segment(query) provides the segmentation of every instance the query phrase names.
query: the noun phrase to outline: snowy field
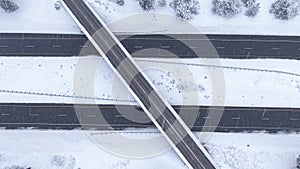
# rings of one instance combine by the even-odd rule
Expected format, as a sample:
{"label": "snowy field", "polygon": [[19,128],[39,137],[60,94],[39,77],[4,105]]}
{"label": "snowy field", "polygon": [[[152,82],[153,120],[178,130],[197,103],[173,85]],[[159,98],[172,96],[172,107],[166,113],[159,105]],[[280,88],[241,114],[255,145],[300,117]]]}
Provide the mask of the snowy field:
{"label": "snowy field", "polygon": [[[271,4],[276,0],[258,0],[261,7],[260,11],[255,18],[244,16],[243,13],[238,16],[228,19],[212,14],[212,0],[207,0],[203,1],[199,1],[200,5],[200,13],[188,22],[195,26],[201,33],[218,34],[243,34],[266,35],[300,35],[299,26],[300,28],[300,15],[288,21],[277,20],[269,11]],[[168,25],[165,23],[179,23],[181,19],[175,18],[175,11],[168,5],[164,7],[155,9],[148,12],[144,12],[136,0],[125,0],[125,6],[120,6],[110,0],[87,0],[105,21],[106,23],[111,24],[111,27],[114,32],[123,33],[165,33],[179,31],[172,25]],[[68,33],[77,34],[81,32],[75,23],[63,8],[57,11],[54,7],[56,0],[15,0],[13,1],[21,7],[15,12],[11,13],[7,13],[0,9],[0,32],[10,32],[43,33]],[[166,20],[163,21],[158,18],[162,14],[172,16],[179,22]],[[121,20],[128,24],[122,27],[113,24]],[[146,18],[137,20],[134,16],[138,14],[145,14]],[[167,4],[172,1],[171,0],[167,0]],[[130,18],[126,20],[130,15]]]}
{"label": "snowy field", "polygon": [[[300,61],[271,59],[267,60],[245,60],[221,59],[221,63],[198,59],[165,60],[161,59],[137,59],[137,61],[151,80],[168,100],[172,105],[204,105],[233,106],[286,107],[299,107],[300,91]],[[127,91],[102,58],[93,56],[88,57],[74,57],[68,58],[60,57],[53,57],[49,58],[41,57],[0,57],[0,102],[5,103],[9,102],[56,103],[87,103],[110,104],[129,104],[129,102],[135,104],[133,98]],[[72,96],[91,97],[95,99],[73,99]],[[212,83],[221,85],[215,88]],[[210,67],[209,65],[220,66],[218,67]],[[220,99],[219,103],[214,101]]]}
{"label": "snowy field", "polygon": [[[140,168],[147,169],[156,169],[160,168],[169,169],[184,169],[186,168],[174,151],[169,151],[151,158],[139,159],[120,157],[112,154],[95,145],[83,131],[54,131],[22,130],[16,131],[4,130],[0,131],[0,169],[11,169],[32,167],[32,169],[90,169],[136,169]],[[257,133],[249,134],[243,133],[237,134],[219,133],[215,133],[209,140],[203,143],[213,157],[217,162],[221,169],[293,169],[296,164],[296,160],[297,156],[300,152],[300,134],[275,134]],[[147,133],[143,133],[132,131],[128,131],[122,136],[140,139],[145,139],[158,136],[157,131]],[[163,139],[155,145],[160,145],[167,144]],[[125,145],[132,149],[136,146]],[[107,137],[107,135],[114,135],[109,133],[102,136]],[[195,135],[199,136],[200,132]],[[125,148],[121,146],[118,148]]]}
{"label": "snowy field", "polygon": [[[188,59],[177,60],[137,59],[138,63],[153,82],[172,104],[193,103],[188,100],[185,101],[181,94],[185,92],[198,93],[200,105],[208,105],[212,103],[211,97],[217,94],[212,91],[210,73],[222,71],[224,77],[225,92],[220,97],[225,98],[225,105],[252,106],[298,107],[300,92],[299,82],[300,78],[299,61],[271,59],[267,60],[241,60],[223,59],[219,62],[210,60]],[[126,103],[133,99],[120,84],[106,63],[99,57],[90,56],[81,58],[75,57],[68,58],[42,57],[0,57],[0,79],[1,83],[0,102],[4,103],[11,102],[39,102],[72,103],[77,102],[90,103],[90,100],[82,99],[75,99],[66,96],[80,95],[96,98],[91,100],[101,104]],[[144,159],[135,159],[116,156],[101,148],[83,131],[75,130],[67,131],[49,130],[45,131],[33,130],[0,130],[0,169],[24,169],[29,166],[33,169],[135,169],[141,168],[150,169],[162,168],[167,169],[182,169],[186,168],[175,152],[171,151]],[[277,169],[293,169],[296,165],[296,159],[300,152],[300,134],[294,133],[287,134],[279,133],[275,134],[261,133],[215,133],[210,137],[201,141],[222,169],[264,169],[268,168]],[[98,138],[98,144],[114,147],[119,150],[130,150],[137,149],[136,145],[123,143],[115,144],[112,140],[115,134],[102,132]],[[121,135],[141,140],[160,135],[157,130],[127,130]],[[160,147],[168,144],[162,139],[152,145]],[[92,93],[79,93],[86,90],[86,87],[92,87]],[[113,93],[113,86],[119,89],[117,93]],[[189,81],[188,74],[195,81]],[[197,137],[201,138],[200,133],[196,133]],[[186,64],[185,69],[180,63]]]}
{"label": "snowy field", "polygon": [[[210,60],[185,59],[179,60],[137,59],[138,64],[142,67],[151,80],[168,100],[172,104],[187,104],[241,106],[300,107],[299,103],[300,95],[300,61],[274,59],[236,60],[232,59]],[[90,56],[84,58],[72,57],[68,58],[50,57],[0,57],[0,103],[14,102],[23,103],[67,103],[136,104],[131,96],[118,80],[105,62],[99,57]],[[186,168],[175,152],[171,151],[146,159],[135,159],[116,156],[100,148],[84,131],[74,130],[69,131],[49,130],[45,131],[35,130],[0,130],[0,169],[50,169],[159,169],[182,169]],[[300,152],[300,134],[294,133],[285,134],[281,133],[274,134],[262,133],[216,133],[207,139],[201,141],[222,169],[293,169],[296,164],[296,159]],[[264,35],[281,35],[300,36],[300,15],[288,21],[276,20],[273,15],[269,13],[270,6],[276,0],[258,0],[261,5],[261,9],[257,16],[253,18],[241,15],[228,19],[212,14],[212,0],[199,1],[201,9],[199,14],[189,21],[199,32],[210,34],[241,34]],[[145,13],[136,0],[125,0],[125,6],[119,6],[110,0],[87,0],[115,33],[181,33],[182,21],[176,17],[173,9],[169,5]],[[20,7],[16,12],[7,13],[0,9],[0,33],[61,33],[80,34],[79,28],[63,8],[57,11],[54,7],[56,0],[14,0]],[[158,130],[132,130],[124,131],[123,136],[142,140],[158,136]],[[98,133],[100,143],[121,150],[135,149],[136,145],[116,144],[107,139],[115,137],[113,133]],[[158,147],[168,144],[162,139],[153,145]],[[162,15],[174,17],[170,20],[161,19]],[[196,94],[198,99],[190,98],[189,94]],[[214,81],[213,75],[217,75],[219,81]],[[201,133],[195,133],[200,139]],[[119,26],[125,22],[127,26]]]}

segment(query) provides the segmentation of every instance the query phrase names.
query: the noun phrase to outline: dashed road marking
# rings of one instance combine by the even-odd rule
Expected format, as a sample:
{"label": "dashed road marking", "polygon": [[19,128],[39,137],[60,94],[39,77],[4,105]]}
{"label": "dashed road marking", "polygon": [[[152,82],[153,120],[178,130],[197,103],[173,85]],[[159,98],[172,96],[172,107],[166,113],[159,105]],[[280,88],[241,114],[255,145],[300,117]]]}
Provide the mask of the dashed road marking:
{"label": "dashed road marking", "polygon": [[9,46],[7,45],[0,45],[0,48],[7,48]]}
{"label": "dashed road marking", "polygon": [[162,49],[169,49],[171,47],[169,46],[161,46]]}
{"label": "dashed road marking", "polygon": [[138,49],[142,49],[144,47],[140,46],[134,46],[134,48]]}
{"label": "dashed road marking", "polygon": [[66,117],[68,115],[64,114],[59,114],[56,116],[61,117]]}
{"label": "dashed road marking", "polygon": [[32,45],[26,45],[26,48],[34,48],[36,46]]}
{"label": "dashed road marking", "polygon": [[80,45],[80,48],[87,48],[89,46],[84,45]]}
{"label": "dashed road marking", "polygon": [[273,50],[280,50],[280,48],[270,48]]}
{"label": "dashed road marking", "polygon": [[61,48],[61,45],[55,45],[51,46],[54,48]]}
{"label": "dashed road marking", "polygon": [[254,48],[244,48],[244,50],[252,50]]}

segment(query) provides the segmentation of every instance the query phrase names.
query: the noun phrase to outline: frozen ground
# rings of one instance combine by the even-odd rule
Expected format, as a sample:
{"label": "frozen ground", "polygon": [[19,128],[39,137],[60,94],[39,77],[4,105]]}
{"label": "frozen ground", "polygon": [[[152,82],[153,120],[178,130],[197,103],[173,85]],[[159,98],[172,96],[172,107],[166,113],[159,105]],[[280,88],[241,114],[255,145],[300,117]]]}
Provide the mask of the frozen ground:
{"label": "frozen ground", "polygon": [[[0,168],[16,166],[23,167],[32,167],[32,169],[76,169],[80,168],[85,169],[135,169],[139,168],[150,169],[164,168],[165,169],[184,169],[186,168],[174,151],[169,151],[151,158],[137,159],[120,157],[112,154],[95,145],[83,131],[59,131],[13,130],[0,130]],[[204,144],[210,153],[217,162],[221,169],[264,169],[268,168],[275,169],[292,169],[296,164],[296,158],[300,151],[300,134],[277,134],[255,133],[250,134],[242,133],[231,134],[225,133],[214,133]],[[135,132],[130,130],[122,134],[125,137],[139,139],[148,139],[159,135],[155,130],[148,133]],[[168,144],[162,139],[152,146]],[[135,146],[121,144],[120,148],[135,148]],[[107,138],[107,135],[113,135],[113,133],[107,133],[102,136]],[[104,141],[97,144],[110,144]],[[200,132],[195,134],[199,136]]]}
{"label": "frozen ground", "polygon": [[[211,0],[207,0],[203,1],[199,1],[201,7],[200,14],[189,22],[203,33],[222,34],[244,34],[267,35],[300,35],[299,26],[300,28],[300,16],[288,21],[282,21],[274,18],[274,16],[269,13],[270,6],[274,0],[259,0],[261,6],[261,10],[255,18],[248,17],[241,14],[242,15],[230,19],[226,19],[212,14],[211,9],[212,7]],[[75,23],[64,9],[56,10],[54,7],[56,0],[13,0],[21,7],[14,13],[6,13],[2,10],[0,10],[0,32],[14,32],[47,33],[72,33],[77,34],[81,32]],[[180,25],[180,19],[159,19],[161,18],[160,14],[171,16],[175,16],[174,11],[168,6],[151,11],[146,14],[144,19],[134,17],[138,14],[145,14],[135,0],[125,0],[125,6],[120,6],[109,0],[103,0],[99,1],[95,0],[88,0],[105,21],[107,23],[112,24],[111,27],[114,32],[122,33],[126,32],[143,33],[143,32],[150,33],[157,33],[178,32],[178,29],[172,25]],[[127,24],[119,27],[119,21],[121,20]],[[131,18],[126,20],[129,15]],[[171,0],[167,0],[169,3]]]}
{"label": "frozen ground", "polygon": [[[170,63],[164,63],[160,60],[140,60],[138,62],[153,82],[172,104],[193,103],[182,95],[182,93],[197,93],[199,97],[197,104],[207,105],[212,104],[212,98],[224,98],[226,106],[262,106],[285,107],[299,107],[300,91],[300,78],[299,61],[283,60],[221,60],[221,64],[226,68],[214,67],[208,67],[202,64],[211,64],[211,61],[187,60],[180,60],[184,63],[193,63],[186,67],[187,73],[178,64]],[[0,57],[0,102],[48,102],[65,103],[84,102],[89,103],[95,100],[79,99],[74,100],[71,96],[95,97],[98,103],[107,104],[115,102],[122,103],[132,100],[132,98],[119,83],[114,77],[113,73],[101,59],[94,57],[79,59],[75,57],[69,58],[34,58]],[[72,169],[98,169],[135,169],[139,168],[152,169],[162,168],[167,169],[186,168],[174,152],[170,151],[148,159],[129,159],[116,156],[105,151],[96,146],[83,131],[0,130],[0,168],[8,169],[22,167],[36,169]],[[274,169],[293,168],[297,157],[300,152],[300,135],[296,134],[236,133],[237,134],[217,133],[202,142],[222,169],[262,169],[269,168]],[[300,35],[300,15],[291,21],[280,21],[275,19],[267,12],[273,0],[260,0],[261,11],[256,18],[249,18],[243,15],[230,19],[226,19],[211,14],[211,0],[206,1],[200,1],[201,9],[200,14],[189,22],[202,32],[206,33],[272,35]],[[55,11],[54,6],[55,0],[14,0],[20,7],[17,12],[9,14],[0,9],[0,32],[51,33],[66,33],[79,34],[80,30],[63,8]],[[146,14],[146,19],[140,20],[131,19],[125,27],[121,27],[115,22],[130,16],[144,13],[135,0],[127,1],[125,6],[121,7],[108,0],[102,0],[98,3],[94,0],[88,0],[114,31],[119,33],[130,32],[141,33],[145,32],[163,33],[179,31],[173,26],[160,24],[165,20],[156,19],[161,14],[175,16],[171,7],[161,8]],[[216,92],[211,86],[211,78],[209,73],[221,72],[224,76],[224,90]],[[127,131],[123,136],[143,139],[160,135],[155,131]],[[106,133],[99,142],[120,149],[136,147],[124,144],[113,145],[107,139],[110,134]],[[93,84],[91,93],[83,92],[89,84]],[[161,140],[152,146],[166,145],[165,141]],[[189,73],[195,80],[195,84],[186,78]],[[117,93],[112,93],[113,83],[119,89]],[[170,23],[179,23],[180,19],[174,19]],[[96,76],[86,77],[94,72]],[[171,60],[167,62],[175,62]]]}
{"label": "frozen ground", "polygon": [[[220,63],[210,60],[191,59],[174,60],[144,59],[137,59],[137,61],[151,80],[168,100],[171,104],[178,105],[184,104],[187,105],[211,105],[242,106],[299,107],[300,91],[300,76],[299,61],[291,60],[267,59],[269,60],[245,60],[221,59]],[[88,57],[73,57],[69,58],[59,57],[53,57],[49,58],[41,57],[0,57],[0,102],[5,103],[10,102],[73,103],[124,104],[135,101],[132,97],[122,85],[103,59],[99,57],[92,56]],[[73,96],[92,97],[96,99],[72,99]],[[210,67],[206,65],[217,65],[225,67]],[[211,84],[219,84],[221,87],[215,87]],[[213,102],[217,100],[222,100],[219,102]],[[183,63],[188,66],[182,66]]]}

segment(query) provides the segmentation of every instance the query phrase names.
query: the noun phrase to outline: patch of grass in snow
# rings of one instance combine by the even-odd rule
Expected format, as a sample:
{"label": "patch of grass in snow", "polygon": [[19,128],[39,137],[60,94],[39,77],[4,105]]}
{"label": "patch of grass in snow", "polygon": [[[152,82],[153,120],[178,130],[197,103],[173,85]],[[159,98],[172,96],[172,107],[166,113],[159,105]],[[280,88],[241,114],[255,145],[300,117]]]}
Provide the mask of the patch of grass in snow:
{"label": "patch of grass in snow", "polygon": [[4,161],[4,159],[3,155],[0,155],[0,162]]}
{"label": "patch of grass in snow", "polygon": [[[217,162],[219,165],[221,167],[233,169],[240,169],[242,165],[244,169],[248,169],[259,168],[260,164],[262,163],[262,159],[259,159],[259,157],[253,157],[248,154],[243,150],[239,148],[232,146],[219,145],[209,144],[205,144],[205,147],[208,151],[215,159],[219,159]],[[246,145],[247,148],[250,148],[250,145]]]}
{"label": "patch of grass in snow", "polygon": [[123,161],[119,161],[108,168],[111,169],[126,169],[130,162],[129,160],[125,160]]}
{"label": "patch of grass in snow", "polygon": [[15,165],[12,166],[3,168],[6,169],[28,169],[28,168]]}
{"label": "patch of grass in snow", "polygon": [[74,157],[70,155],[68,156],[58,155],[54,155],[51,159],[51,166],[55,167],[55,168],[72,169],[75,167],[76,161]]}

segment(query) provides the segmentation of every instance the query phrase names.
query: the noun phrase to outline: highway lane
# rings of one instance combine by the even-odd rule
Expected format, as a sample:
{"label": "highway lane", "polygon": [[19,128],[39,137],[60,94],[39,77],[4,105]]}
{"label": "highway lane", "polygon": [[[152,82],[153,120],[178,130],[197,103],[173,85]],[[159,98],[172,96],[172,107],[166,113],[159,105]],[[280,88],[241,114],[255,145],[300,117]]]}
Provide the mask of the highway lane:
{"label": "highway lane", "polygon": [[[171,52],[182,58],[192,58],[198,56],[190,50],[201,50],[204,45],[210,41],[221,58],[239,58],[243,59],[248,58],[272,58],[295,59],[299,59],[300,55],[300,37],[284,36],[264,36],[242,35],[207,35],[208,40],[202,35],[152,35],[117,35],[118,39],[122,39],[122,43],[124,46],[133,57],[172,57]],[[0,56],[78,56],[81,50],[83,50],[85,54],[98,54],[94,47],[90,44],[84,44],[87,42],[87,38],[83,35],[45,34],[14,34],[0,33]],[[151,48],[160,49],[152,52],[136,53],[135,52]],[[203,55],[200,57],[217,57],[212,55],[211,56]],[[189,43],[189,47],[187,46],[183,42]],[[163,50],[166,50],[170,52],[160,52]]]}
{"label": "highway lane", "polygon": [[[140,107],[125,105],[86,105],[60,104],[14,103],[0,103],[0,127],[11,128],[20,128],[27,127],[51,129],[72,129],[81,127],[78,118],[81,118],[85,128],[90,128],[110,130],[113,129],[119,130],[131,127],[153,127],[153,124]],[[267,131],[272,132],[287,131],[291,132],[300,131],[300,108],[276,108],[244,107],[225,107],[224,112],[220,121],[216,127],[207,122],[213,118],[208,115],[209,110],[219,109],[219,107],[195,106],[173,106],[176,112],[182,111],[183,113],[179,114],[184,121],[189,114],[185,114],[184,112],[198,112],[194,124],[187,126],[195,131],[207,130],[214,127],[216,132],[232,132],[255,131]],[[77,110],[77,115],[75,110]]]}
{"label": "highway lane", "polygon": [[160,130],[167,140],[189,168],[201,169],[202,168],[213,169],[217,168],[217,166],[203,147],[176,113],[174,109],[165,101],[163,99],[156,89],[150,84],[131,57],[110,31],[101,23],[101,19],[96,17],[88,6],[86,6],[84,2],[80,0],[64,0],[64,6],[88,37],[98,51],[107,61],[130,91],[135,97],[143,109],[155,125]]}

